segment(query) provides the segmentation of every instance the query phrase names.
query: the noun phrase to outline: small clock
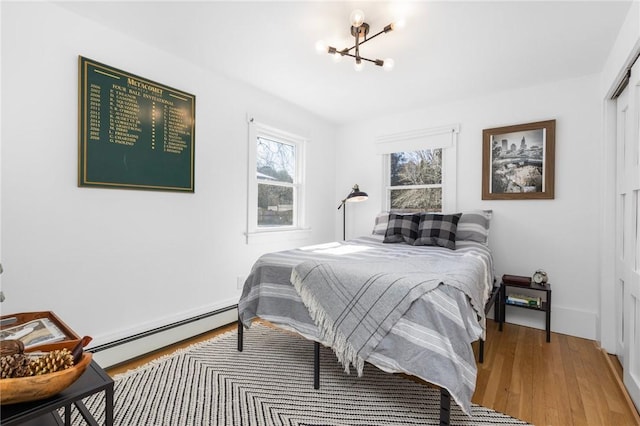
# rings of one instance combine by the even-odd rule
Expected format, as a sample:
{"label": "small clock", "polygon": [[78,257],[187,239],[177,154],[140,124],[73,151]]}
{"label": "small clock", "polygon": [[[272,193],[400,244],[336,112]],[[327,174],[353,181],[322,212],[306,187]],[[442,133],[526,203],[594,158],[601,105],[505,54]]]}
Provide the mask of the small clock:
{"label": "small clock", "polygon": [[542,270],[537,270],[533,275],[532,280],[537,284],[544,284],[548,282],[548,276],[546,272]]}

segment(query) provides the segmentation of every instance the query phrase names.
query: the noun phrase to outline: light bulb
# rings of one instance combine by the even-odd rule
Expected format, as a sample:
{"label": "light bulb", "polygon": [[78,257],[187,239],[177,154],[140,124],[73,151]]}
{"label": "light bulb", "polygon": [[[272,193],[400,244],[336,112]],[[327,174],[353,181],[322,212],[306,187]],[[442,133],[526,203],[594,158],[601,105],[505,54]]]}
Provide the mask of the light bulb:
{"label": "light bulb", "polygon": [[386,58],[384,61],[383,67],[385,71],[391,71],[393,68],[395,64],[394,60],[390,58]]}
{"label": "light bulb", "polygon": [[318,54],[327,53],[328,46],[327,45],[323,40],[319,40],[315,43],[315,47],[316,51]]}
{"label": "light bulb", "polygon": [[406,22],[404,19],[400,19],[395,21],[390,24],[392,30],[398,30],[402,29],[406,26]]}
{"label": "light bulb", "polygon": [[361,26],[364,22],[365,17],[363,11],[359,9],[354,9],[351,13],[349,18],[352,26],[356,27],[356,28]]}
{"label": "light bulb", "polygon": [[357,61],[354,63],[354,67],[355,71],[361,71],[363,69],[363,65],[361,61]]}
{"label": "light bulb", "polygon": [[341,61],[342,57],[342,56],[339,52],[335,52],[333,55],[333,59],[336,63]]}

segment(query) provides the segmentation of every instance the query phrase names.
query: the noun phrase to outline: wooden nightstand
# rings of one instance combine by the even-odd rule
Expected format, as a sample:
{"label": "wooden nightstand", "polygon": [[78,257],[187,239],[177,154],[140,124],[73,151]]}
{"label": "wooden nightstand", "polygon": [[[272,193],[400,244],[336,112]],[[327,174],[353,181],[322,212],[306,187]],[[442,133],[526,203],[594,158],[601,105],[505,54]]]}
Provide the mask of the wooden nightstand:
{"label": "wooden nightstand", "polygon": [[[501,282],[500,287],[500,294],[499,298],[500,302],[500,308],[499,331],[502,331],[502,327],[505,320],[505,307],[509,306],[545,312],[546,337],[546,341],[550,342],[551,309],[551,286],[549,283],[539,284],[532,282],[527,286],[520,285]],[[510,293],[514,293],[516,291],[507,290],[510,288],[525,289],[529,291],[543,292],[547,295],[539,306],[531,306],[508,303],[507,299]]]}

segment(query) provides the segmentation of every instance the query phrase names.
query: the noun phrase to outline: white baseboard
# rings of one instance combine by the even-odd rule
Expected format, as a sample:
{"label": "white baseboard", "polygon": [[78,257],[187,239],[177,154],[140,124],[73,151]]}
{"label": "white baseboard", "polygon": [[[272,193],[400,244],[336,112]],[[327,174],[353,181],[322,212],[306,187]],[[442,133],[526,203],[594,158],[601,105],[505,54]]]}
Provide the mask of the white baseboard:
{"label": "white baseboard", "polygon": [[[93,354],[93,358],[102,368],[107,368],[184,340],[237,321],[237,308],[222,310],[214,314],[182,323],[174,327],[169,327],[160,331],[151,333],[119,343],[89,349]],[[551,318],[551,331],[592,340],[596,340],[596,321],[597,317],[595,313],[553,306]],[[507,307],[505,322],[545,330],[545,316],[544,312]],[[493,318],[493,312],[489,312],[488,318]]]}
{"label": "white baseboard", "polygon": [[[594,312],[590,312],[556,306],[552,305],[551,318],[551,331],[559,333],[592,340],[596,340],[596,326],[597,314]],[[540,329],[545,331],[545,313],[541,311],[537,311],[512,307],[506,307],[505,322]]]}
{"label": "white baseboard", "polygon": [[90,349],[88,350],[93,353],[93,359],[103,368],[108,368],[148,353],[209,331],[214,329],[237,321],[237,308],[233,308],[228,310],[221,310],[213,315],[207,316],[190,321],[184,321],[174,327],[168,327],[159,331],[142,335],[141,337],[136,337],[130,340],[125,340],[121,343],[110,344]]}

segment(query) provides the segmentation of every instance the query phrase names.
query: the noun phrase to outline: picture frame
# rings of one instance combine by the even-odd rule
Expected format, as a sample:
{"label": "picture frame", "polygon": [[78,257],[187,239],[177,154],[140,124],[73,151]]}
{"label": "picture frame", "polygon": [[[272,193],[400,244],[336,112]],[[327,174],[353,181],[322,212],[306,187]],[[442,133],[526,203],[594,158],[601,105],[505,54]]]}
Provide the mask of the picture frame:
{"label": "picture frame", "polygon": [[195,136],[196,100],[194,95],[79,55],[78,60],[79,84],[78,103],[78,186],[138,190],[195,192]]}
{"label": "picture frame", "polygon": [[555,120],[549,120],[487,129],[483,129],[483,155],[482,200],[491,200],[554,199],[555,145]]}

